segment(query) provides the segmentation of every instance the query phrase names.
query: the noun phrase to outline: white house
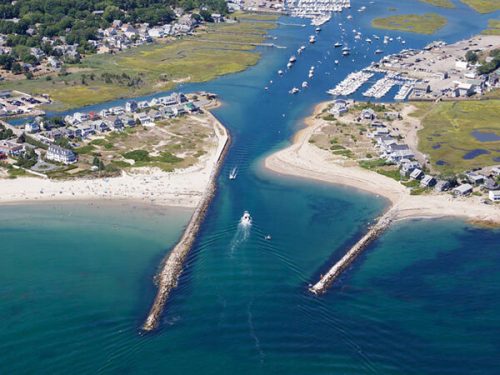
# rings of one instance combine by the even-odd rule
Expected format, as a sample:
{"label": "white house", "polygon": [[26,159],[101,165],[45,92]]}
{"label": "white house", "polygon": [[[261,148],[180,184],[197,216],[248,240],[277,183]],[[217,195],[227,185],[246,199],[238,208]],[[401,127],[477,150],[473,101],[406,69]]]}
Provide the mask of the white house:
{"label": "white house", "polygon": [[77,158],[74,152],[70,150],[66,149],[63,148],[56,145],[50,145],[47,152],[46,157],[47,160],[50,160],[58,162],[65,164],[71,164],[76,162]]}
{"label": "white house", "polygon": [[490,191],[489,192],[489,199],[494,202],[499,202],[500,200],[500,190],[492,190]]}

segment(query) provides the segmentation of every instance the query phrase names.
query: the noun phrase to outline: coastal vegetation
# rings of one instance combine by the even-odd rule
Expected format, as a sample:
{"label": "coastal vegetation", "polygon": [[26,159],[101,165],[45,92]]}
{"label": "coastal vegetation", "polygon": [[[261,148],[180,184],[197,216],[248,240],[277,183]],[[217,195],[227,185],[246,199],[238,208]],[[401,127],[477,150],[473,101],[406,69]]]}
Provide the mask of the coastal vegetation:
{"label": "coastal vegetation", "polygon": [[193,165],[214,146],[213,141],[215,134],[211,120],[205,113],[180,117],[159,122],[153,127],[138,126],[134,128],[128,128],[121,132],[112,132],[100,138],[95,139],[75,150],[79,155],[79,159],[76,172],[70,165],[69,170],[57,172],[49,177],[65,177],[70,170],[72,176],[82,177],[92,172],[92,166],[99,166],[99,170],[106,174],[113,175],[122,170],[127,170],[144,167],[155,167],[168,172],[177,168],[182,169]]}
{"label": "coastal vegetation", "polygon": [[[500,100],[485,100],[483,101],[466,101],[431,103],[417,103],[413,104],[419,109],[411,115],[421,119],[423,127],[418,133],[420,151],[428,155],[433,169],[444,174],[460,173],[466,170],[497,164],[500,157],[498,136],[500,136],[500,124],[498,120],[498,113],[500,113]],[[492,136],[478,139],[477,134],[493,134]]]}
{"label": "coastal vegetation", "polygon": [[500,35],[500,20],[494,19],[492,19],[488,21],[488,28],[482,31],[482,34],[485,35]]}
{"label": "coastal vegetation", "polygon": [[461,1],[480,13],[489,13],[494,12],[498,10],[500,10],[500,1],[496,0],[461,0]]}
{"label": "coastal vegetation", "polygon": [[389,16],[387,17],[375,18],[372,22],[372,26],[376,28],[383,29],[394,30],[424,34],[432,34],[446,25],[447,19],[435,13],[427,13],[425,14],[410,14]]}
{"label": "coastal vegetation", "polygon": [[450,8],[455,8],[455,6],[452,1],[448,0],[419,0],[422,2],[426,3],[439,7],[443,8],[447,8],[452,9]]}
{"label": "coastal vegetation", "polygon": [[207,81],[221,75],[242,71],[259,60],[259,54],[254,51],[255,45],[263,41],[268,31],[275,26],[275,22],[263,21],[256,16],[247,16],[245,20],[237,23],[211,24],[200,30],[195,35],[176,40],[164,41],[131,49],[114,55],[90,55],[78,64],[69,65],[57,75],[29,80],[0,83],[0,89],[16,89],[24,92],[49,94],[56,103],[52,109],[63,110],[125,97],[132,97],[169,89],[181,82],[198,82]]}

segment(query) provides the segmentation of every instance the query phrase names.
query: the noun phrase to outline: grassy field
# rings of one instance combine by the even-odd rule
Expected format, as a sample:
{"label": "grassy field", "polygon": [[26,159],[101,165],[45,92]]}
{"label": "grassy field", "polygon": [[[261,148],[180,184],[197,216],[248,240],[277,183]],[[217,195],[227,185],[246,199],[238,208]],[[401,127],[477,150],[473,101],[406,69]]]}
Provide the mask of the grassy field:
{"label": "grassy field", "polygon": [[[475,131],[500,135],[500,100],[484,100],[482,101],[468,101],[432,103],[414,103],[418,110],[411,115],[422,119],[423,129],[419,131],[419,149],[429,156],[433,170],[446,174],[451,173],[460,173],[473,168],[499,164],[494,158],[500,158],[500,141],[479,142],[471,133]],[[478,156],[468,159],[463,158],[474,149]],[[484,153],[477,153],[478,150],[483,150]]]}
{"label": "grassy field", "polygon": [[490,13],[495,11],[500,10],[500,1],[498,0],[461,0],[461,1],[480,13]]}
{"label": "grassy field", "polygon": [[482,34],[487,35],[500,35],[500,20],[498,20],[492,19],[488,21],[488,28],[482,32]]}
{"label": "grassy field", "polygon": [[439,7],[443,8],[447,8],[452,9],[450,8],[455,8],[455,5],[449,0],[421,0],[419,1],[423,2]]}
{"label": "grassy field", "polygon": [[14,82],[7,82],[0,84],[0,90],[13,88],[32,93],[48,93],[56,102],[55,109],[73,108],[124,97],[132,97],[170,89],[180,82],[201,82],[210,80],[218,76],[244,70],[249,66],[256,64],[260,56],[255,50],[255,44],[263,42],[268,31],[275,26],[275,22],[262,21],[261,16],[244,15],[245,20],[235,24],[212,24],[200,31],[194,36],[142,46],[114,55],[94,55],[86,57],[80,65],[70,67],[69,74]]}
{"label": "grassy field", "polygon": [[398,15],[374,19],[372,22],[372,26],[376,28],[392,30],[397,30],[422,34],[432,34],[441,28],[445,26],[447,22],[446,18],[434,13],[429,13],[420,15],[416,14]]}

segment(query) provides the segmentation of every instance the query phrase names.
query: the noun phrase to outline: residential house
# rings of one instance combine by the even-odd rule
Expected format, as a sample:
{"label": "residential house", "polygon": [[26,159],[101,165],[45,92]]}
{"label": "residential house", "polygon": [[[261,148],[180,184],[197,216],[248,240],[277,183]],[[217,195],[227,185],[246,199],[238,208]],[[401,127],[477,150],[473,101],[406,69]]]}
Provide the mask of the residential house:
{"label": "residential house", "polygon": [[5,140],[1,140],[0,143],[0,152],[7,155],[17,156],[18,155],[23,151],[23,146],[20,144],[10,141]]}
{"label": "residential house", "polygon": [[466,173],[467,178],[470,183],[476,185],[480,185],[480,184],[484,183],[485,177],[482,175],[474,173]]}
{"label": "residential house", "polygon": [[370,108],[366,108],[368,109],[363,109],[361,113],[361,117],[364,119],[370,120],[374,120],[376,117],[375,111],[372,109]]}
{"label": "residential house", "polygon": [[435,186],[435,190],[439,192],[441,192],[449,190],[450,186],[450,185],[449,181],[445,180],[438,180]]}
{"label": "residential house", "polygon": [[72,151],[61,147],[56,145],[50,145],[47,151],[46,155],[46,159],[49,160],[66,164],[74,164],[77,160],[76,154]]}
{"label": "residential house", "polygon": [[472,192],[473,188],[473,186],[469,184],[466,183],[458,186],[453,189],[453,193],[456,195],[463,196],[468,195]]}
{"label": "residential house", "polygon": [[421,181],[420,184],[421,187],[431,187],[435,185],[436,184],[436,180],[433,176],[429,175],[425,175]]}
{"label": "residential house", "polygon": [[32,121],[25,124],[25,131],[29,133],[36,133],[40,131],[40,127],[39,123],[35,121]]}
{"label": "residential house", "polygon": [[413,170],[410,175],[410,178],[415,180],[419,180],[424,177],[424,172],[421,170],[417,168]]}
{"label": "residential house", "polygon": [[500,200],[500,190],[491,190],[488,195],[490,200],[494,202],[499,202]]}

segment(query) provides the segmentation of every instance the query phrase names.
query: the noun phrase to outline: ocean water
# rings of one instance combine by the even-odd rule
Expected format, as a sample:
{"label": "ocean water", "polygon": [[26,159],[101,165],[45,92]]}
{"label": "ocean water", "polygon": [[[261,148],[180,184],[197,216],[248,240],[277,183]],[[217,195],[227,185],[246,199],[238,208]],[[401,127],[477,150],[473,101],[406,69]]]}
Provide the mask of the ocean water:
{"label": "ocean water", "polygon": [[[356,241],[370,223],[388,205],[382,198],[352,189],[279,176],[262,169],[262,161],[266,154],[285,146],[315,104],[328,98],[325,92],[351,71],[381,57],[373,54],[378,45],[369,46],[339,32],[338,22],[363,31],[363,39],[373,34],[405,37],[407,48],[418,48],[437,38],[452,42],[479,32],[494,15],[478,15],[456,1],[456,11],[442,10],[419,2],[353,1],[353,21],[337,14],[322,30],[314,47],[306,44],[313,27],[281,26],[271,33],[285,49],[263,48],[260,63],[242,73],[221,78],[206,84],[183,85],[182,91],[207,90],[218,93],[224,104],[214,113],[230,130],[234,140],[218,181],[219,188],[176,290],[169,300],[158,331],[144,335],[139,329],[154,297],[153,277],[163,256],[176,241],[188,219],[190,211],[118,204],[63,203],[55,205],[10,205],[0,207],[0,374],[148,374],[152,373],[205,374],[496,374],[500,373],[500,274],[496,269],[500,259],[500,231],[473,227],[459,220],[416,220],[397,223],[356,261],[326,295],[317,298],[307,293],[307,285],[315,280]],[[401,13],[435,11],[449,16],[449,23],[436,37],[372,30],[370,20],[392,5]],[[284,68],[290,55],[302,44],[308,46],[291,71],[279,78],[276,70]],[[317,67],[309,89],[293,97],[286,92],[306,79],[311,64]],[[340,38],[354,49],[350,58],[342,58],[332,45]],[[242,228],[237,224],[244,210],[249,210],[254,219],[251,228]],[[233,167],[239,167],[238,179],[230,181],[227,177]],[[404,47],[394,42],[383,49],[392,53]],[[304,23],[299,19],[282,18],[283,23]],[[355,11],[361,4],[369,7],[365,13]]]}

